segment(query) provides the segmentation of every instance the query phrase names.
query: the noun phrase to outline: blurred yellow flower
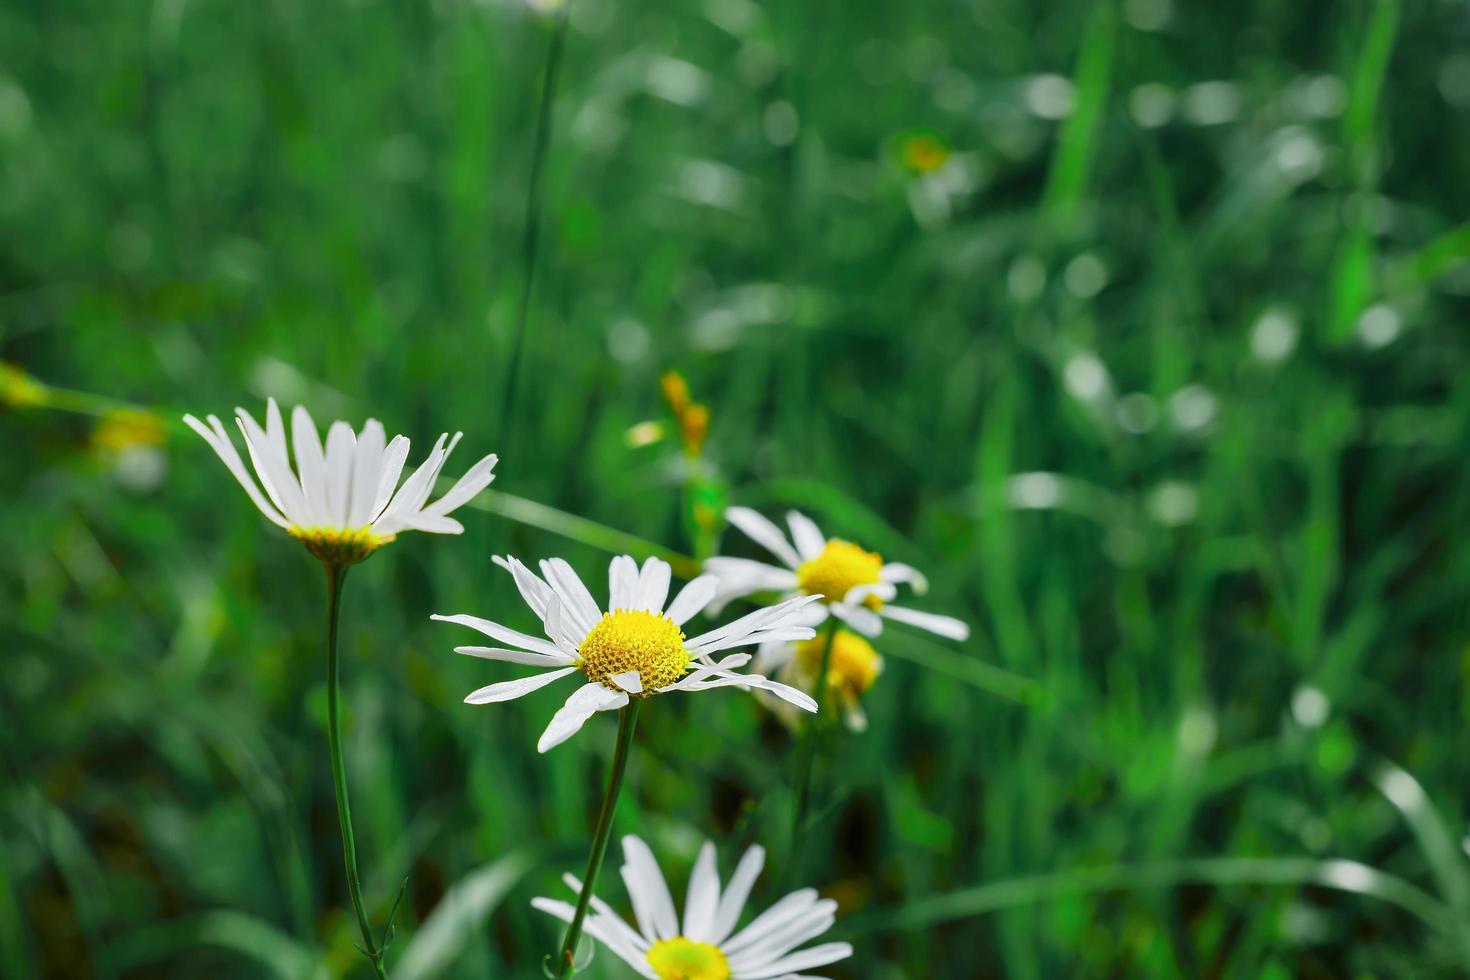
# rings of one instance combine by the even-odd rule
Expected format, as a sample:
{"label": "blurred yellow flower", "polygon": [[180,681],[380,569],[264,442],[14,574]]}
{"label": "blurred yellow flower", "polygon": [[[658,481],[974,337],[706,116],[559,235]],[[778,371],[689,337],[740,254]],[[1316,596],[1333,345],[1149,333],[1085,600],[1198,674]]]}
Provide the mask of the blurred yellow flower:
{"label": "blurred yellow flower", "polygon": [[710,416],[708,406],[691,400],[687,383],[678,371],[671,370],[664,373],[660,379],[661,389],[678,425],[686,455],[699,456],[708,431]]}
{"label": "blurred yellow flower", "polygon": [[915,174],[926,174],[940,169],[949,160],[951,153],[949,146],[938,133],[927,130],[915,130],[900,136],[897,147],[899,163],[906,170]]}
{"label": "blurred yellow flower", "polygon": [[44,405],[48,400],[47,387],[30,376],[19,366],[5,362],[0,362],[0,401],[13,407],[26,407]]}
{"label": "blurred yellow flower", "polygon": [[127,408],[116,408],[105,413],[91,436],[92,443],[98,450],[119,452],[138,447],[149,447],[162,445],[165,440],[165,429],[162,419],[151,413],[142,410]]}

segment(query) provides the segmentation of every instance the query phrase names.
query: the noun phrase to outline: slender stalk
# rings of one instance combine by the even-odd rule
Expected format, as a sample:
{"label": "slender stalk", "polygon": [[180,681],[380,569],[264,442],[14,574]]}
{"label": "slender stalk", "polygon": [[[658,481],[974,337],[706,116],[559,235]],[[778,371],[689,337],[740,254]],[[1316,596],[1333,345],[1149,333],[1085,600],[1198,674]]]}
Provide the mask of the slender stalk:
{"label": "slender stalk", "polygon": [[523,280],[499,423],[501,440],[505,438],[514,405],[538,261],[543,207],[543,178],[553,119],[553,111],[565,42],[571,0],[562,0],[556,15],[544,68],[531,165],[527,185],[523,245]]}
{"label": "slender stalk", "polygon": [[362,950],[372,964],[378,979],[388,980],[382,951],[376,944],[366,912],[362,897],[340,735],[338,635],[342,586],[349,566],[324,563],[327,571],[329,610],[328,641],[328,739],[348,889],[363,941]]}
{"label": "slender stalk", "polygon": [[825,629],[825,640],[818,673],[814,683],[813,696],[818,706],[817,713],[807,724],[801,749],[799,789],[798,801],[792,829],[792,855],[797,854],[802,833],[809,814],[817,742],[821,735],[827,711],[828,676],[837,628],[837,617],[829,613]]}
{"label": "slender stalk", "polygon": [[574,972],[575,952],[582,933],[584,921],[602,864],[609,839],[616,805],[618,799],[642,699],[634,696],[620,712],[616,747],[608,782],[574,915],[568,927],[554,966],[555,975],[561,978],[571,977]]}

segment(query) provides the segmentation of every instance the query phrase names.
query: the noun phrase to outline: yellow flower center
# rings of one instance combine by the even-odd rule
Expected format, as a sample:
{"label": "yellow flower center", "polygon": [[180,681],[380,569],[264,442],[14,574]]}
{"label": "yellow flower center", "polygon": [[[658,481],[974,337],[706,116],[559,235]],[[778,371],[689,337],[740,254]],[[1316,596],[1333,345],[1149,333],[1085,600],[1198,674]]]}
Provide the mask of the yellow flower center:
{"label": "yellow flower center", "polygon": [[650,946],[647,958],[649,963],[659,980],[729,980],[731,973],[726,957],[717,946],[680,937],[662,940]]}
{"label": "yellow flower center", "polygon": [[340,567],[355,564],[366,559],[378,548],[394,540],[395,535],[374,533],[369,526],[352,529],[321,527],[303,527],[294,524],[288,530],[289,534],[301,541],[310,553],[326,564]]}
{"label": "yellow flower center", "polygon": [[584,639],[579,649],[581,659],[580,668],[590,681],[596,681],[616,690],[623,690],[608,679],[610,675],[637,670],[643,689],[640,696],[646,697],[680,678],[688,668],[691,658],[684,644],[685,635],[676,623],[661,614],[637,610],[615,610],[605,614]]}
{"label": "yellow flower center", "polygon": [[[847,541],[832,539],[827,542],[821,554],[799,566],[797,572],[799,587],[808,594],[824,596],[824,602],[840,602],[854,586],[879,583],[883,562],[881,556]],[[882,606],[882,599],[869,595],[863,603],[876,610]]]}
{"label": "yellow flower center", "polygon": [[[844,629],[835,633],[828,667],[827,686],[850,700],[856,699],[872,686],[882,669],[882,658],[863,637]],[[796,655],[799,666],[806,676],[815,679],[819,671],[827,639],[820,635],[798,645]]]}

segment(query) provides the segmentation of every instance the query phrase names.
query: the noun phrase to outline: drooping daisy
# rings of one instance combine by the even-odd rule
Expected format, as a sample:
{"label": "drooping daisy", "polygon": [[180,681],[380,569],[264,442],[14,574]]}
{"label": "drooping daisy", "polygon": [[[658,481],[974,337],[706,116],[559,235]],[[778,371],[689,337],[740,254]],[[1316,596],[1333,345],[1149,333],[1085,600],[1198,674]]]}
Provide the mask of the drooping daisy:
{"label": "drooping daisy", "polygon": [[[655,980],[823,980],[802,971],[824,966],[853,955],[850,943],[832,942],[797,950],[799,946],[825,933],[835,921],[836,901],[819,898],[815,889],[807,888],[789,894],[751,921],[743,930],[735,931],[748,895],[764,864],[764,849],[757,845],[746,851],[729,882],[721,889],[713,843],[704,843],[691,876],[682,919],[677,915],[670,891],[650,849],[640,838],[630,835],[623,838],[624,864],[620,871],[632,903],[637,929],[632,927],[605,902],[593,896],[584,931],[607,947],[641,976]],[[571,921],[575,908],[566,902],[539,897],[531,905],[564,921]],[[568,873],[562,880],[580,896],[581,881]]]}
{"label": "drooping daisy", "polygon": [[762,590],[823,596],[822,605],[810,610],[807,621],[814,625],[825,620],[829,612],[860,633],[873,637],[882,632],[882,617],[921,628],[945,637],[962,641],[969,636],[968,624],[953,618],[890,605],[899,584],[908,583],[917,594],[927,590],[927,581],[919,571],[902,563],[884,563],[881,556],[847,540],[825,537],[811,519],[794,510],[787,515],[792,541],[775,524],[752,509],[731,506],[724,513],[729,522],[778,558],[786,567],[741,558],[717,557],[706,560],[705,569],[720,580],[715,605]]}
{"label": "drooping daisy", "polygon": [[462,434],[442,434],[427,458],[400,487],[398,482],[408,454],[409,440],[401,434],[387,442],[383,425],[370,418],[356,435],[348,422],[336,421],[329,428],[324,449],[311,415],[300,405],[292,411],[291,439],[295,460],[294,472],[288,455],[286,429],[276,401],[269,399],[264,428],[242,407],[235,414],[260,485],[247,471],[224,425],[214,414],[207,417],[208,426],[189,414],[183,420],[208,442],[265,517],[302,542],[311,553],[326,563],[342,566],[357,563],[407,529],[459,535],[464,527],[448,515],[492,482],[496,455],[484,456],[467,471],[442,498],[425,505],[439,475]]}
{"label": "drooping daisy", "polygon": [[[847,726],[854,731],[864,731],[868,725],[860,698],[870,689],[883,670],[883,658],[862,635],[840,628],[832,638],[825,689],[834,694]],[[781,681],[809,693],[818,690],[817,678],[826,648],[826,637],[798,642],[783,641],[761,644],[753,663],[753,669],[773,674]],[[762,700],[784,721],[794,727],[801,721],[794,713],[784,710],[784,704],[762,696]]]}
{"label": "drooping daisy", "polygon": [[608,610],[601,609],[570,565],[559,558],[542,561],[540,577],[512,557],[494,559],[511,573],[523,599],[543,623],[546,640],[470,615],[436,615],[431,618],[470,627],[514,649],[474,646],[456,647],[456,652],[482,658],[552,668],[530,677],[496,683],[472,692],[464,701],[473,704],[500,702],[517,698],[579,671],[587,681],[565,701],[537,743],[542,753],[572,736],[595,712],[619,709],[633,697],[645,698],[670,691],[699,691],[728,686],[766,690],[806,710],[816,711],[816,703],[802,692],[759,675],[734,673],[752,659],[748,653],[736,653],[714,662],[711,653],[771,641],[809,639],[815,634],[810,627],[793,622],[803,607],[819,598],[804,595],[758,611],[688,640],[682,625],[707,607],[717,590],[714,576],[701,576],[688,583],[665,608],[672,573],[668,563],[649,557],[640,569],[631,556],[621,555],[610,562]]}

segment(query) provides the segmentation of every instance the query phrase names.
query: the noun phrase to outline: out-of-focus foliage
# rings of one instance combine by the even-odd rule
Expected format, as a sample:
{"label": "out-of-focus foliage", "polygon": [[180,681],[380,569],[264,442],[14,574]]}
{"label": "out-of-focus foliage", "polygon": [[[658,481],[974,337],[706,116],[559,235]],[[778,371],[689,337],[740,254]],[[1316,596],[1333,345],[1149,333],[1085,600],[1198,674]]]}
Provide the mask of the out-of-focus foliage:
{"label": "out-of-focus foliage", "polygon": [[[1467,508],[1470,251],[1470,15],[1462,3],[1089,0],[890,3],[574,0],[547,170],[544,252],[513,415],[500,417],[521,275],[525,189],[549,20],[506,1],[141,2],[23,1],[0,6],[0,360],[1,488],[0,976],[305,977],[362,972],[345,906],[325,748],[321,569],[262,519],[178,416],[277,398],[357,421],[371,413],[424,446],[444,427],[465,429],[463,456],[500,452],[497,489],[690,553],[703,550],[722,502],[809,509],[827,526],[930,573],[929,606],[977,624],[959,649],[892,627],[879,644],[888,668],[866,699],[871,729],[840,741],[817,830],[801,841],[807,880],[836,897],[856,953],[833,977],[1462,976],[1469,968],[1470,867],[1462,848],[1470,771]],[[391,959],[409,976],[534,976],[557,931],[526,904],[582,862],[611,743],[611,719],[543,758],[532,749],[557,695],[472,709],[460,697],[515,669],[457,657],[430,612],[510,613],[519,603],[490,554],[564,555],[595,581],[607,554],[504,515],[546,515],[492,495],[460,539],[407,537],[354,572],[345,605],[347,748],[367,888],[378,922],[409,876]],[[790,737],[753,700],[734,691],[645,710],[617,828],[645,835],[676,869],[712,834],[727,865],[752,838],[773,848],[759,901],[779,890],[792,759]],[[701,458],[688,456],[658,381],[673,366],[709,411]],[[602,955],[590,975],[624,975]]]}

